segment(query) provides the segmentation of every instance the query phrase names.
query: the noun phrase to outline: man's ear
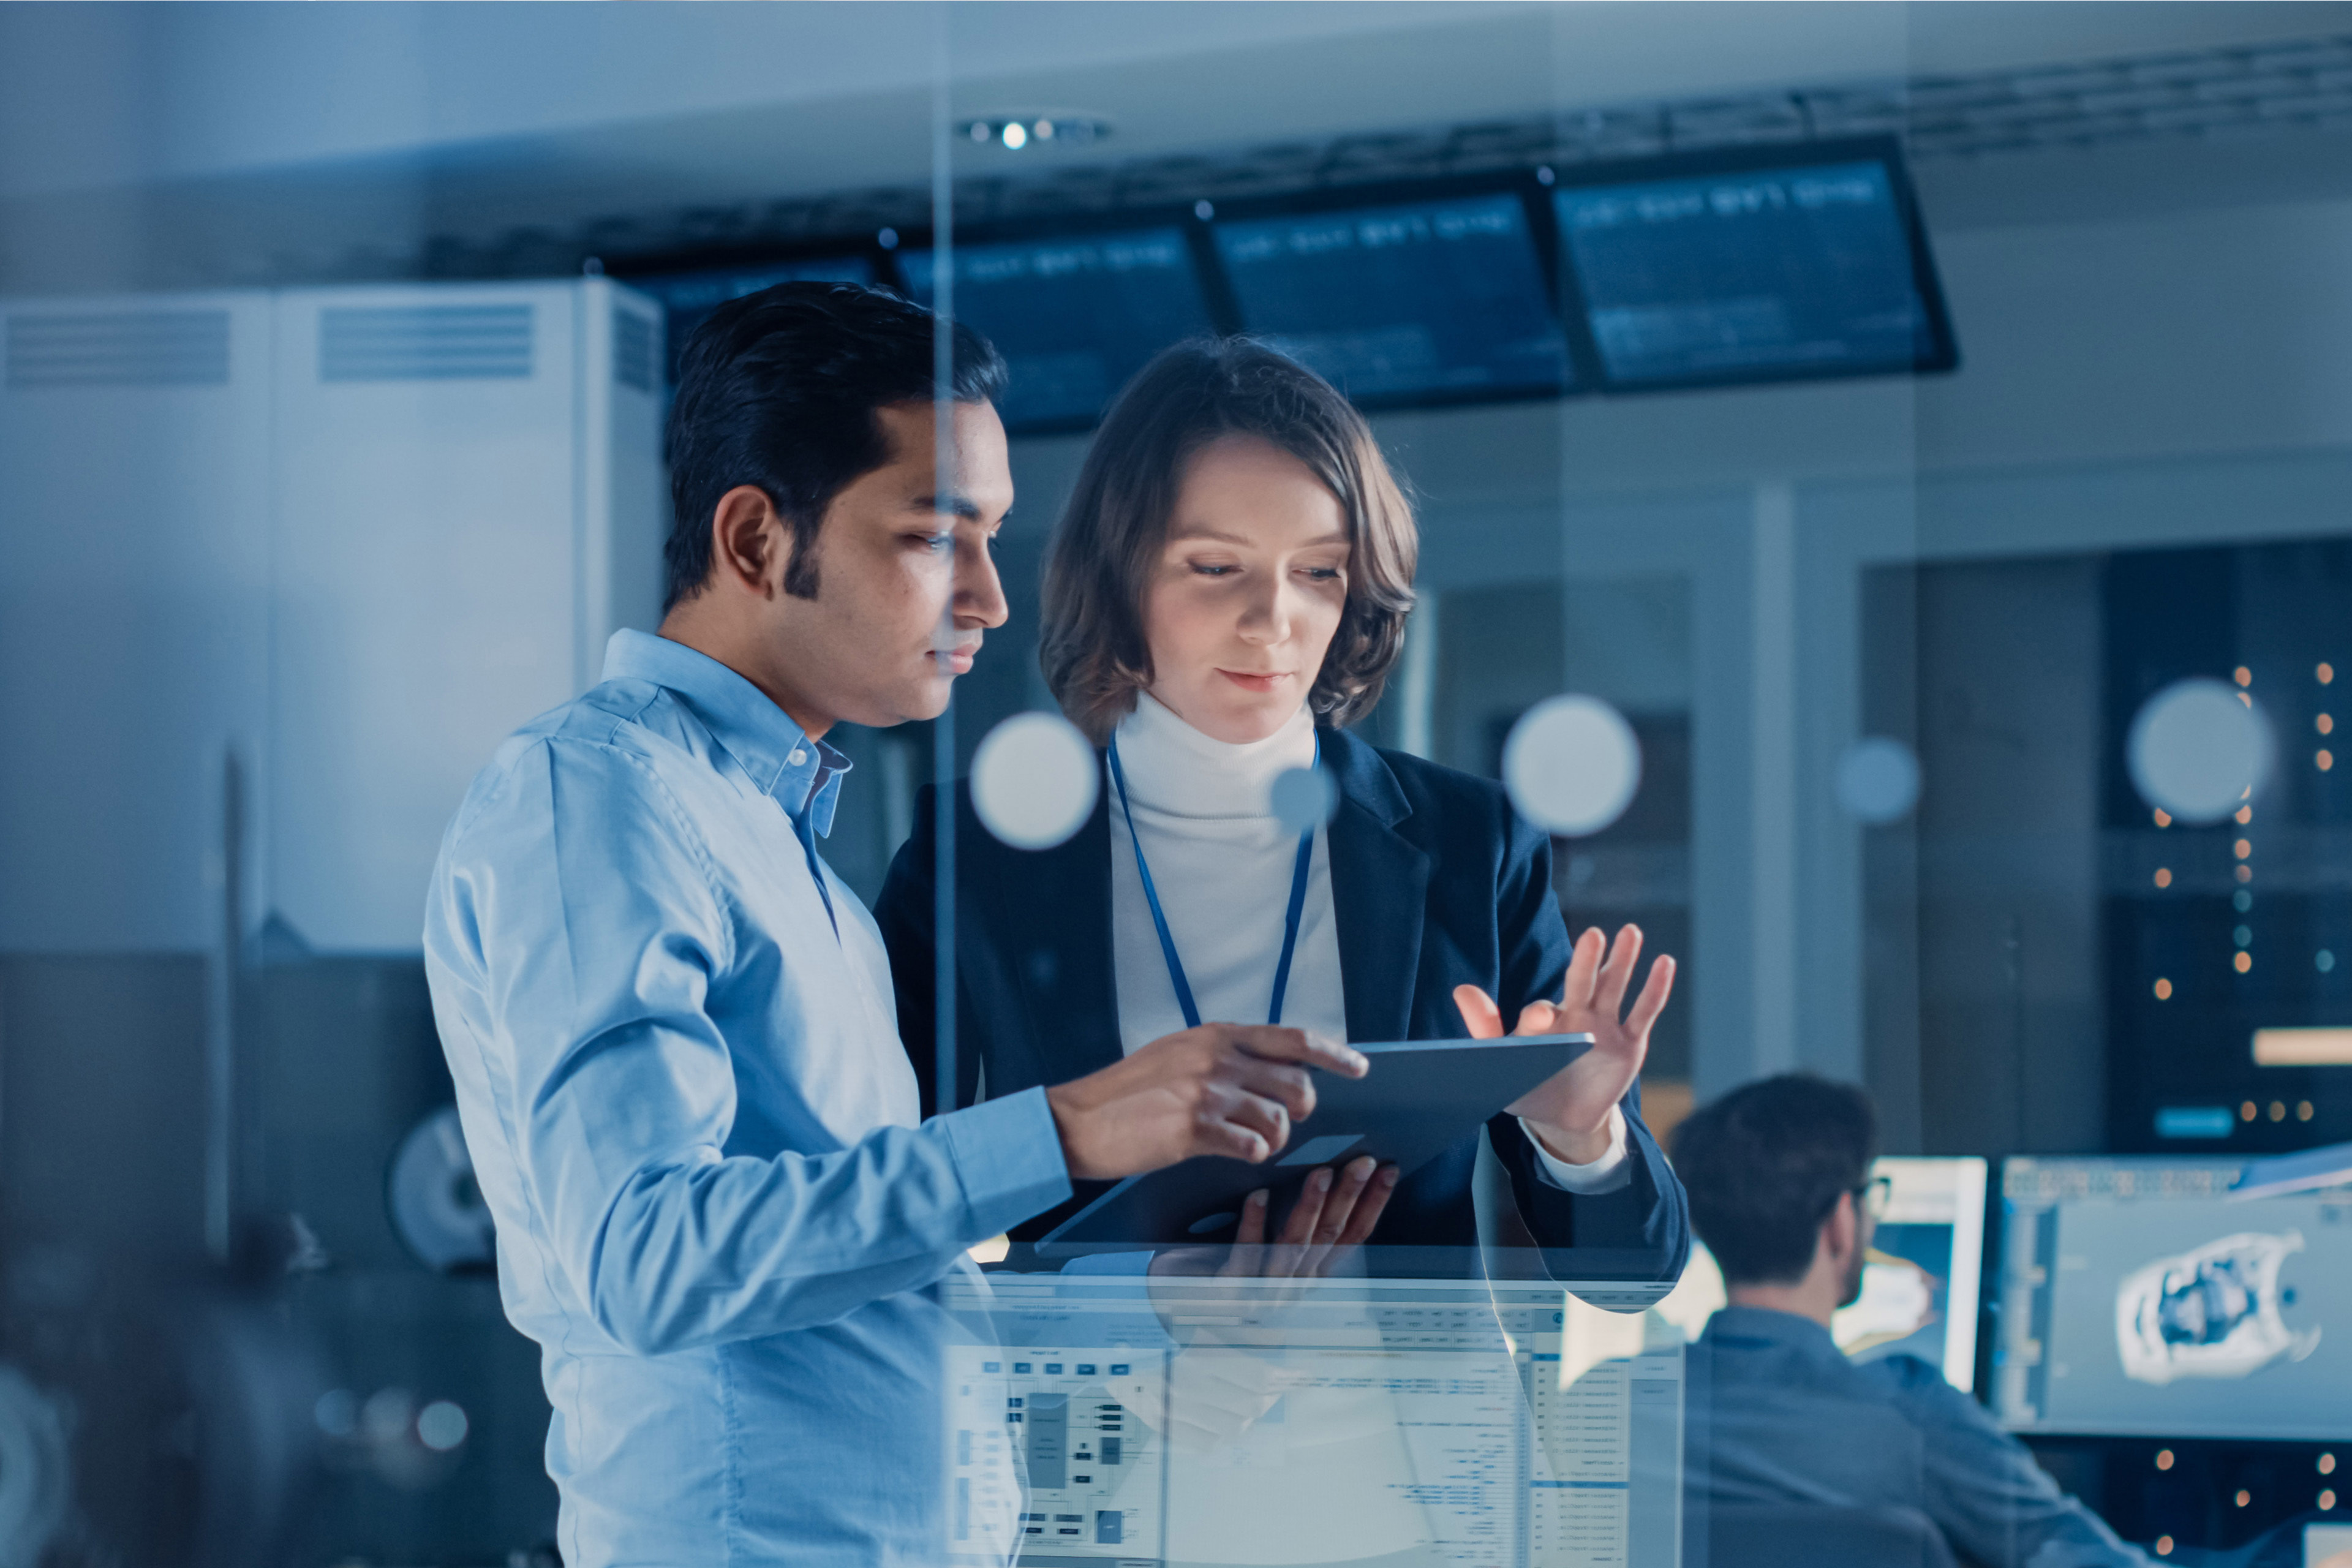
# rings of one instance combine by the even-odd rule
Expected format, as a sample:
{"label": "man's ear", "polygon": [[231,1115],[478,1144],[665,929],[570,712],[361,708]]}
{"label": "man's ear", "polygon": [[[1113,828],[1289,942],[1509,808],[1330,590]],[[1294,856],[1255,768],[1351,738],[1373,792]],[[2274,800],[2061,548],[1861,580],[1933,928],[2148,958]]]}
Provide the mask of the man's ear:
{"label": "man's ear", "polygon": [[715,581],[737,585],[764,599],[774,599],[782,590],[792,551],[792,534],[767,495],[758,487],[745,485],[730,489],[717,501],[712,521],[712,571]]}
{"label": "man's ear", "polygon": [[1821,1237],[1822,1248],[1832,1259],[1842,1260],[1852,1256],[1859,1246],[1859,1216],[1852,1194],[1843,1194],[1823,1222]]}

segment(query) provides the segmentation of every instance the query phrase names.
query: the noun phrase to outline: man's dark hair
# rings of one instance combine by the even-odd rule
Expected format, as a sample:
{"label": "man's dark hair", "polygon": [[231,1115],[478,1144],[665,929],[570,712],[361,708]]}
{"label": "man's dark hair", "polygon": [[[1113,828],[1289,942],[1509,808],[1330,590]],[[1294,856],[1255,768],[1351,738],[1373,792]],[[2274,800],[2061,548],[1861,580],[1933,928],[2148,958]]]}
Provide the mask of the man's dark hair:
{"label": "man's dark hair", "polygon": [[1865,1185],[1876,1150],[1875,1117],[1868,1095],[1858,1087],[1793,1073],[1745,1085],[1694,1113],[1677,1127],[1673,1140],[1675,1168],[1687,1192],[1695,1229],[1717,1259],[1727,1284],[1794,1283],[1802,1278],[1813,1260],[1820,1226],[1843,1195]]}
{"label": "man's dark hair", "polygon": [[[814,599],[819,590],[815,545],[823,514],[844,487],[891,460],[890,444],[876,413],[884,406],[932,400],[937,395],[934,314],[887,291],[847,284],[800,281],[779,284],[719,306],[694,333],[683,349],[667,439],[674,515],[666,547],[665,610],[700,593],[710,572],[712,521],[718,501],[730,489],[749,484],[761,489],[793,529],[793,552],[783,586],[795,596]],[[952,327],[950,392],[958,402],[996,401],[1003,392],[1008,371],[998,351],[967,325]]]}

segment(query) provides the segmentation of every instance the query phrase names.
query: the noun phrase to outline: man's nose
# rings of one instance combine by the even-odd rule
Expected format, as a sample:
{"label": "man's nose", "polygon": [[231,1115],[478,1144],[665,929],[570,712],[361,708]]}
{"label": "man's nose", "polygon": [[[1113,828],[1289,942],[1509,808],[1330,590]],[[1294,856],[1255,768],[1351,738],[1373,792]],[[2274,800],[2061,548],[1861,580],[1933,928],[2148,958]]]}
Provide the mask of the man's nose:
{"label": "man's nose", "polygon": [[1009,617],[1009,608],[992,549],[983,545],[958,547],[957,559],[956,613],[960,623],[975,624],[987,629],[1003,626]]}

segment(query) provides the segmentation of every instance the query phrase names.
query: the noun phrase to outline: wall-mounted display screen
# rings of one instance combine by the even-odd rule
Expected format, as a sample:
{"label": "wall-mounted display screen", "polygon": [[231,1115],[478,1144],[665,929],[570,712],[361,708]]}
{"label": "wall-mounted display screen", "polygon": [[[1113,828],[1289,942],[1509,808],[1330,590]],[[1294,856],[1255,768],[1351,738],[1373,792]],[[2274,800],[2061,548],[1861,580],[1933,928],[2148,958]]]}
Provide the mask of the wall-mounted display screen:
{"label": "wall-mounted display screen", "polygon": [[1915,258],[1912,231],[1889,162],[1869,159],[1570,186],[1553,193],[1563,253],[1609,384],[1622,387],[1948,368],[1953,358]]}
{"label": "wall-mounted display screen", "polygon": [[1553,392],[1567,388],[1571,378],[1562,330],[1549,300],[1523,205],[1516,194],[1217,223],[1214,240],[1246,330],[1267,339],[1313,367],[1358,401],[1391,404],[1434,397]]}
{"label": "wall-mounted display screen", "polygon": [[[1184,232],[1169,228],[1025,241],[959,244],[954,250],[954,314],[990,338],[1008,361],[1012,379],[1001,413],[1014,431],[1082,427],[1097,418],[1121,386],[1157,352],[1182,339],[1215,331]],[[935,254],[925,249],[900,252],[899,262],[910,297],[927,306],[936,302]]]}
{"label": "wall-mounted display screen", "polygon": [[2004,1163],[2000,1330],[1992,1365],[1992,1410],[2015,1430],[2094,1435],[2315,1440],[2342,1437],[2352,1400],[2352,1344],[2342,1305],[2352,1289],[2352,1188],[2341,1187],[2243,1200],[2231,1191],[2243,1163],[2208,1160],[2016,1158]]}
{"label": "wall-mounted display screen", "polygon": [[669,380],[675,384],[678,355],[695,330],[722,303],[783,282],[806,280],[871,284],[876,280],[871,264],[863,257],[853,255],[814,258],[628,278],[630,287],[658,300],[665,310],[667,339],[669,348]]}

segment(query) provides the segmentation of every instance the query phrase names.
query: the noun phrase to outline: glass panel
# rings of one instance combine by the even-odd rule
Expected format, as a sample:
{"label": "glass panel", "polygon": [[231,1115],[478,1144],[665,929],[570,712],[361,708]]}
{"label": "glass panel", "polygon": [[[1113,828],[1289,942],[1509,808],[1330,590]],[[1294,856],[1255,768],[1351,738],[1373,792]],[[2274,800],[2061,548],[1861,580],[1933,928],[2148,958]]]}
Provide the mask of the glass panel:
{"label": "glass panel", "polygon": [[2352,355],[2342,298],[2352,45],[2319,6],[0,6],[0,1560],[54,1565],[820,1562],[1561,1565],[2345,1563],[2352,1159],[2352,878],[2339,672],[2352,670]]}

